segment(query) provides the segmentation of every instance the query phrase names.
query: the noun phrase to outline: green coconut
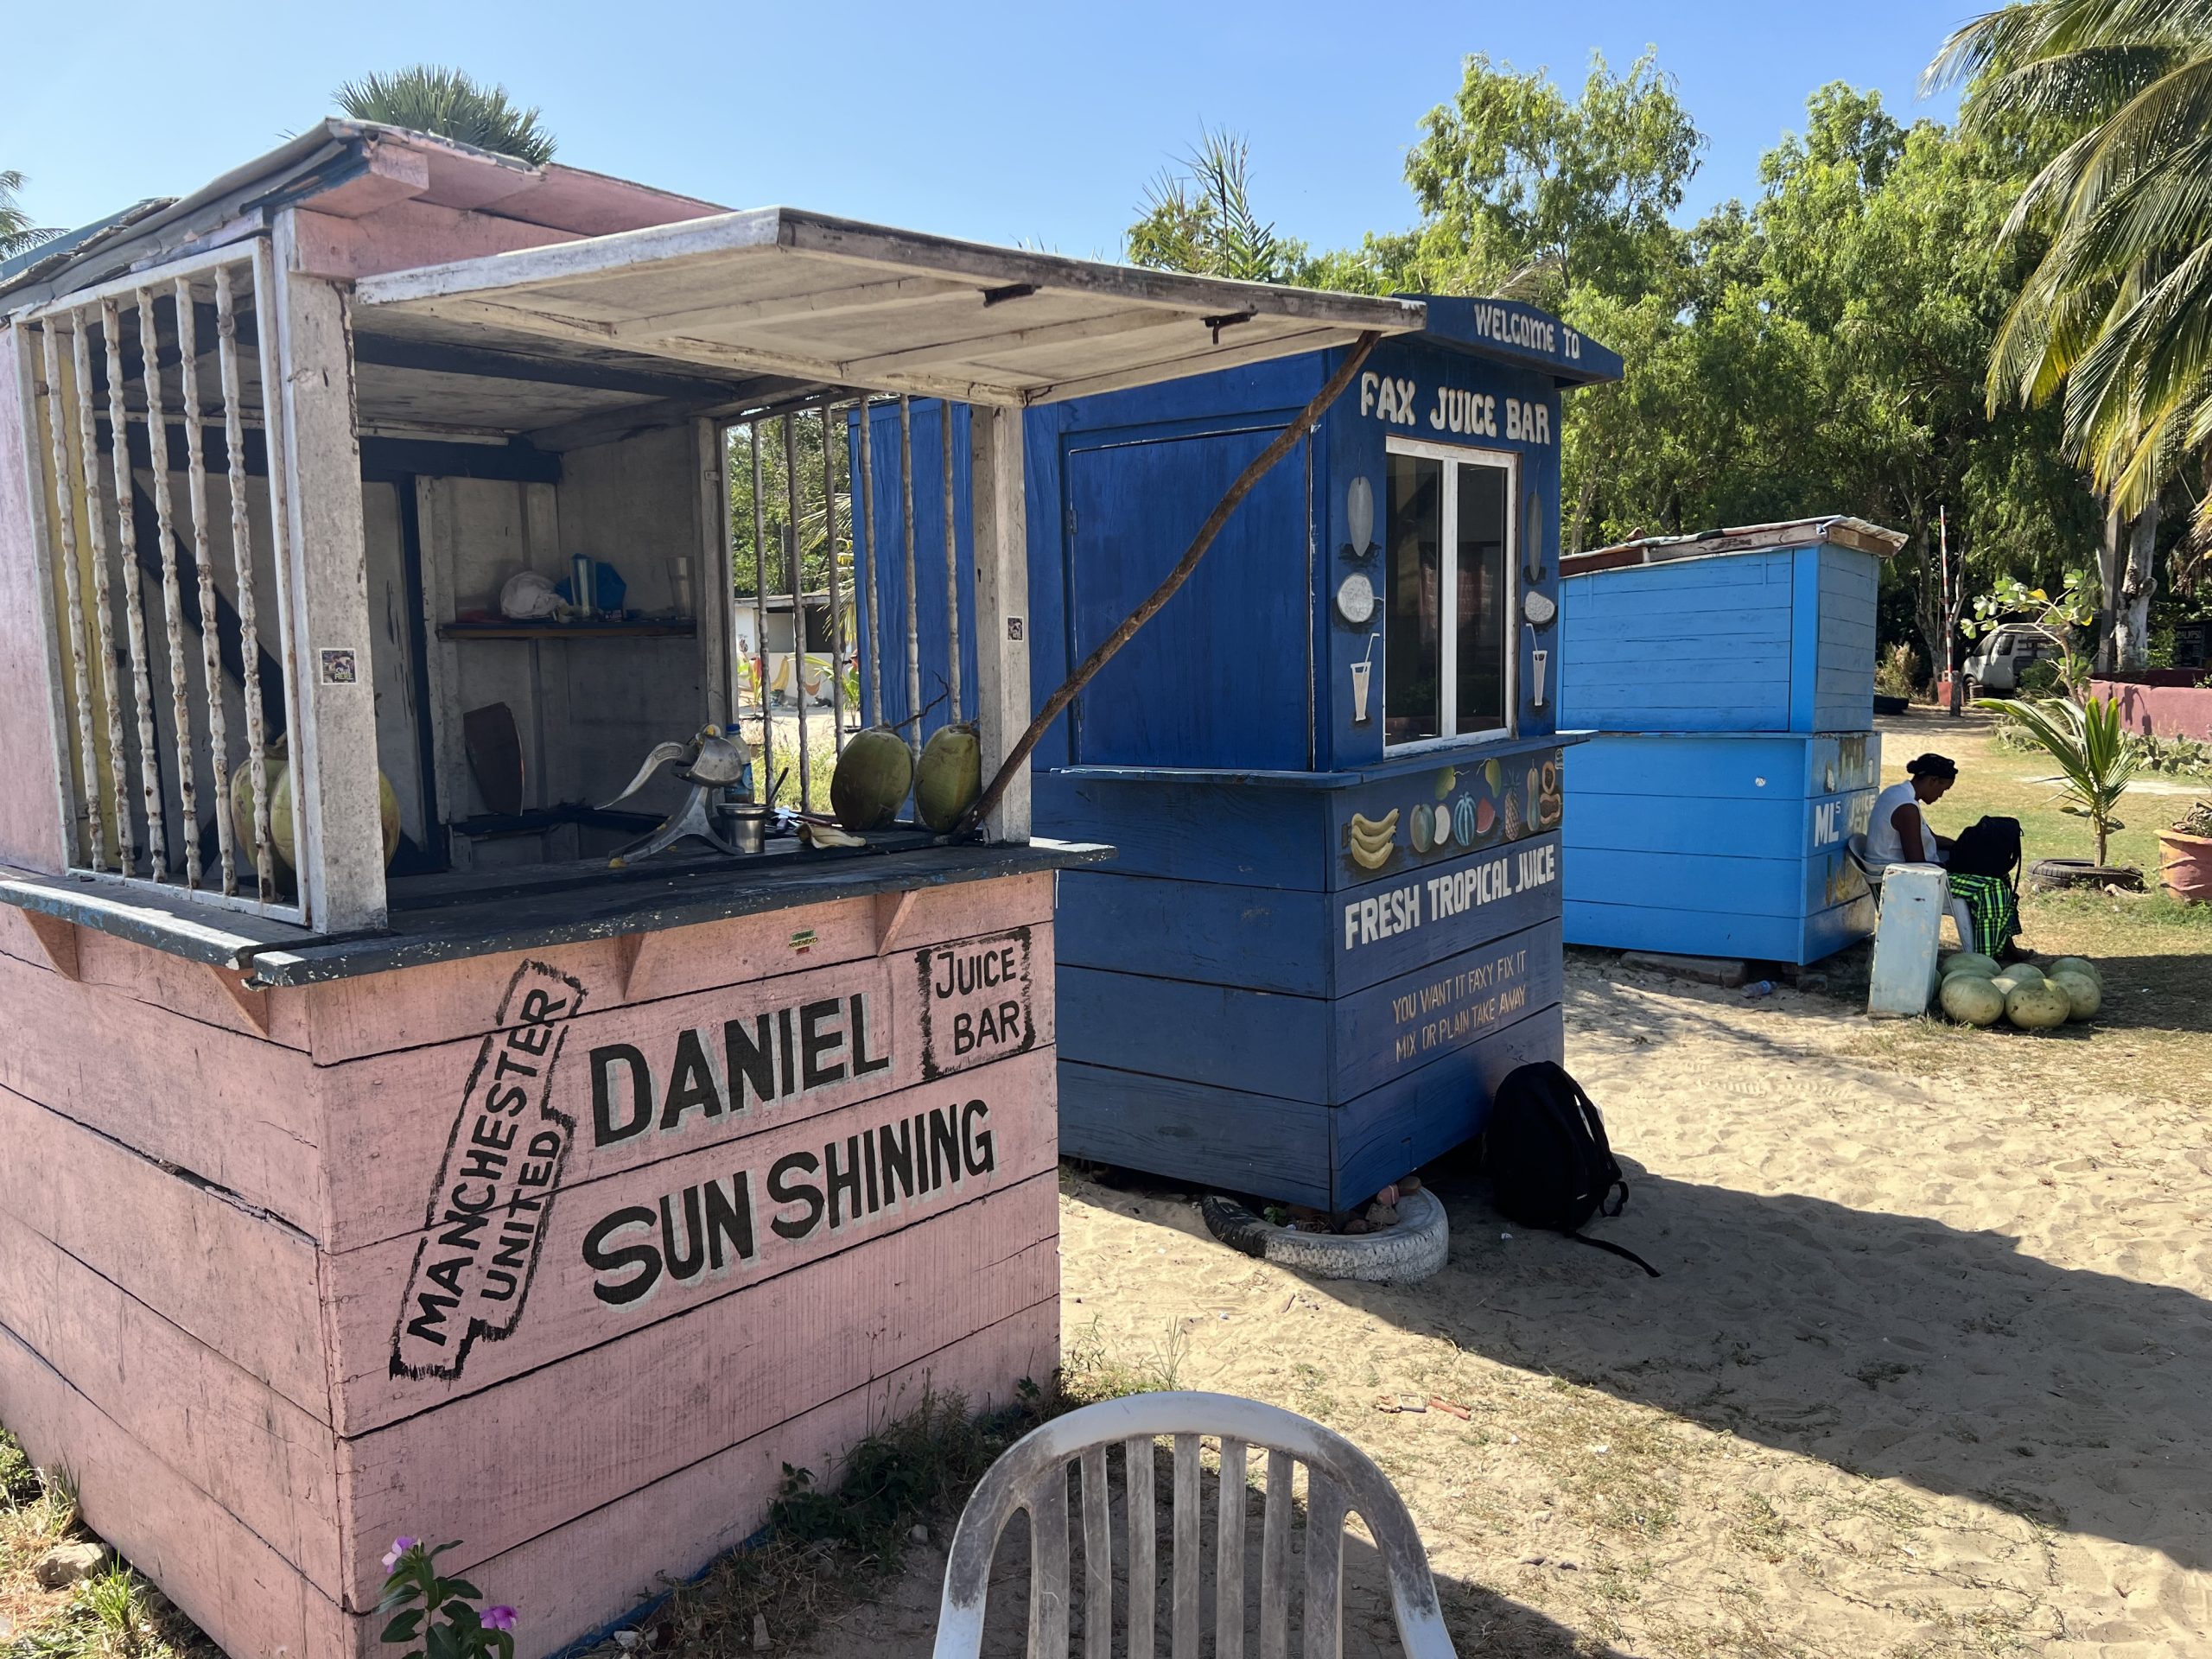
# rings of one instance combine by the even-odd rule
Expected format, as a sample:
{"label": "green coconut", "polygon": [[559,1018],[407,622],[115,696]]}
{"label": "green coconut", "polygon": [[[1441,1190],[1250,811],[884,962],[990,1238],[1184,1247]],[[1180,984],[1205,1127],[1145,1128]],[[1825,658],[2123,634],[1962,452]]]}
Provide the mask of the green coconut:
{"label": "green coconut", "polygon": [[1980,1027],[1993,1026],[2007,1014],[2007,999],[1989,977],[1974,972],[1953,974],[1943,981],[1939,997],[1945,1014],[1956,1021]]}
{"label": "green coconut", "polygon": [[980,741],[976,726],[965,722],[948,725],[931,735],[924,747],[914,786],[915,808],[924,824],[939,834],[949,833],[982,794]]}
{"label": "green coconut", "polygon": [[2017,985],[2005,997],[2005,1016],[2014,1027],[2027,1030],[2050,1029],[2065,1024],[2071,1015],[2071,1002],[2065,990],[2041,978]]}
{"label": "green coconut", "polygon": [[830,782],[830,804],[838,822],[849,831],[861,833],[880,830],[893,823],[913,782],[913,758],[906,741],[889,727],[879,726],[863,730],[850,740],[838,757]]}
{"label": "green coconut", "polygon": [[2088,978],[2101,988],[2102,982],[2101,970],[2088,959],[2076,957],[2068,957],[2053,961],[2045,976],[2053,979],[2064,973],[2075,973]]}
{"label": "green coconut", "polygon": [[2000,965],[1990,957],[1968,950],[1960,950],[1950,955],[1942,963],[1942,972],[1946,977],[1963,973],[1974,974],[1985,978],[1993,977],[2002,970]]}
{"label": "green coconut", "polygon": [[[276,863],[289,872],[293,867],[294,833],[286,738],[282,734],[264,750],[264,763],[271,854]],[[253,861],[254,804],[251,764],[239,766],[231,776],[230,808],[234,843],[241,867],[251,867]],[[390,779],[378,772],[381,838],[385,862],[388,867],[396,853],[400,836],[399,808]]]}
{"label": "green coconut", "polygon": [[2045,982],[2066,995],[2069,1006],[2069,1018],[2073,1020],[2087,1020],[2094,1017],[2101,1005],[2101,988],[2087,975],[2070,971],[2052,973]]}

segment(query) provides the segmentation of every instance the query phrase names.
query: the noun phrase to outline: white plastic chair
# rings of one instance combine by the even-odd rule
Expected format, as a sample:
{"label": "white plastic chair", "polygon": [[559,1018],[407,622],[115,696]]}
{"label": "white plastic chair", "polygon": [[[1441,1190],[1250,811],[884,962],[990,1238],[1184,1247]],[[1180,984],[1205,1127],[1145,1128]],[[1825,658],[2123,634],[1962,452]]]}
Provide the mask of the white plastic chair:
{"label": "white plastic chair", "polygon": [[1871,892],[1878,899],[1881,889],[1883,871],[1871,863],[1866,835],[1863,832],[1854,832],[1847,838],[1844,844],[1846,855],[1866,882]]}
{"label": "white plastic chair", "polygon": [[1242,1397],[1195,1391],[1140,1395],[1084,1408],[1040,1426],[1008,1449],[988,1471],[964,1508],[951,1543],[934,1650],[935,1659],[976,1659],[981,1649],[989,1572],[1001,1532],[1017,1509],[1028,1510],[1032,1535],[1027,1659],[1067,1659],[1071,1652],[1068,1467],[1080,1462],[1085,1586],[1084,1659],[1109,1659],[1111,1650],[1113,1585],[1107,1450],[1118,1441],[1125,1448],[1129,1560],[1126,1650],[1130,1659],[1154,1659],[1156,1585],[1154,1438],[1173,1437],[1172,1659],[1198,1659],[1200,1649],[1200,1437],[1217,1436],[1222,1449],[1221,1505],[1216,1554],[1216,1659],[1243,1659],[1246,1530],[1244,1472],[1248,1449],[1267,1449],[1259,1630],[1259,1659],[1287,1659],[1293,1465],[1309,1470],[1303,1621],[1305,1659],[1341,1659],[1343,1527],[1347,1512],[1359,1513],[1375,1540],[1388,1576],[1401,1643],[1410,1659],[1455,1659],[1421,1542],[1402,1498],[1369,1458],[1344,1437],[1292,1412]]}

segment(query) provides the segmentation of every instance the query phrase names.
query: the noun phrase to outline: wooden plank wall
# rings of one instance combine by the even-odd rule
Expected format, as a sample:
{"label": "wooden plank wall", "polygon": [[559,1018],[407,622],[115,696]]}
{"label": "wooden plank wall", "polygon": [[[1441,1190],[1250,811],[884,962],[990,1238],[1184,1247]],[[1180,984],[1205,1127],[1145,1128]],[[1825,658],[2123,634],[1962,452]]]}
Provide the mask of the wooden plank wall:
{"label": "wooden plank wall", "polygon": [[266,1038],[207,969],[89,932],[70,961],[54,957],[17,912],[0,909],[0,975],[16,1007],[39,1010],[0,1065],[0,1417],[39,1459],[77,1471],[86,1516],[232,1653],[350,1659],[373,1651],[381,1552],[401,1532],[462,1540],[453,1561],[522,1611],[524,1654],[545,1654],[755,1530],[788,1461],[830,1478],[844,1448],[931,1387],[996,1405],[1056,1363],[1058,1289],[1052,877],[1039,874],[832,906],[269,994]]}
{"label": "wooden plank wall", "polygon": [[[1235,783],[1138,782],[1046,776],[1039,793],[1055,821],[1076,812],[1120,854],[1113,868],[1064,877],[1059,934],[1061,1142],[1070,1154],[1325,1208],[1344,1208],[1477,1132],[1497,1081],[1522,1059],[1558,1054],[1561,1017],[1560,750],[1544,740],[1480,748],[1325,789]],[[1354,817],[1397,825],[1388,855],[1372,868],[1352,855]]]}
{"label": "wooden plank wall", "polygon": [[1574,802],[1565,834],[1566,940],[1575,944],[1802,963],[1817,961],[1870,932],[1873,918],[1865,885],[1843,850],[1847,837],[1864,830],[1878,779],[1879,737],[1863,732],[1802,736],[1787,734],[1605,734],[1574,749],[1567,759],[1567,782]]}
{"label": "wooden plank wall", "polygon": [[1794,554],[1788,549],[1626,568],[1571,577],[1561,584],[1560,720],[1563,728],[1608,731],[1788,730],[1791,727]]}

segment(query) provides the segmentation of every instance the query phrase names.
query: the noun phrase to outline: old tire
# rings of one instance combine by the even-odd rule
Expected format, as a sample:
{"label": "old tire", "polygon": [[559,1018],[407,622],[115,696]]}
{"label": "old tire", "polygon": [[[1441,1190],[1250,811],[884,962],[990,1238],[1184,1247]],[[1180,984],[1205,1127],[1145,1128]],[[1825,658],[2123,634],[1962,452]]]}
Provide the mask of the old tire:
{"label": "old tire", "polygon": [[2113,886],[2132,893],[2144,890],[2144,877],[2141,870],[2130,867],[2100,866],[2088,860],[2052,858],[2038,860],[2027,866],[2025,884],[2032,890],[2049,891],[2081,887],[2101,888]]}
{"label": "old tire", "polygon": [[1380,1232],[1355,1236],[1302,1233],[1275,1226],[1234,1199],[1210,1194],[1200,1206],[1208,1228],[1220,1242],[1287,1269],[1318,1277],[1408,1285],[1430,1277],[1442,1268],[1448,1254],[1449,1231],[1444,1205],[1425,1188],[1400,1198],[1400,1224]]}

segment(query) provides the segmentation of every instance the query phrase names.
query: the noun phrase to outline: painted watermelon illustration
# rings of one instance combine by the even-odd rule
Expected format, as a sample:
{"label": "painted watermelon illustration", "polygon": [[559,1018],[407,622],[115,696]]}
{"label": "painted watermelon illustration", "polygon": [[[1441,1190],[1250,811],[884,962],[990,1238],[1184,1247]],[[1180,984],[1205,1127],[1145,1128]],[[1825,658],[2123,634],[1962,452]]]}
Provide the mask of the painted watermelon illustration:
{"label": "painted watermelon illustration", "polygon": [[1487,836],[1496,822],[1497,811],[1491,802],[1485,798],[1475,802],[1475,834]]}
{"label": "painted watermelon illustration", "polygon": [[1459,798],[1453,808],[1452,817],[1454,837],[1462,849],[1471,846],[1477,834],[1478,811],[1472,796],[1463,793]]}

